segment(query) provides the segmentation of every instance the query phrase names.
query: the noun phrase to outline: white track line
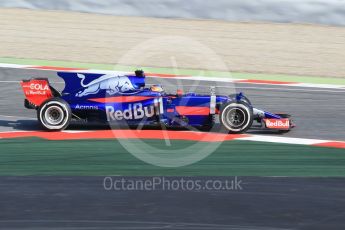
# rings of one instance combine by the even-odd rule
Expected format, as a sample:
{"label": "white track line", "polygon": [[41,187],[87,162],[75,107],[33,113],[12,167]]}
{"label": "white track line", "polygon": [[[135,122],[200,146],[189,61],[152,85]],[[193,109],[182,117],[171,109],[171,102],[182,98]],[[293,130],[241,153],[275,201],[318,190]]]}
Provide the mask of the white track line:
{"label": "white track line", "polygon": [[301,88],[287,88],[286,86],[284,87],[279,88],[277,87],[273,88],[267,87],[244,87],[238,86],[235,88],[248,89],[253,89],[268,90],[285,91],[294,91],[311,92],[322,92],[339,93],[345,93],[345,88],[343,89],[336,90],[318,89],[312,89],[300,87]]}
{"label": "white track line", "polygon": [[[304,87],[319,88],[331,88],[335,89],[333,88],[345,89],[345,79],[344,81],[344,85],[339,85],[325,84],[321,84],[305,83],[298,83],[299,88],[300,87]],[[287,84],[287,86],[289,85],[294,86],[294,84]]]}
{"label": "white track line", "polygon": [[25,119],[36,120],[36,118],[29,117],[19,116],[4,115],[1,115],[0,113],[0,117],[13,118],[20,118]]}
{"label": "white track line", "polygon": [[[235,89],[233,88],[240,89],[255,89],[264,90],[283,91],[293,91],[312,92],[321,92],[340,93],[345,93],[345,89],[333,90],[320,89],[316,89],[302,88],[304,89],[298,88],[287,88],[286,86],[284,87],[264,87],[246,86],[240,86],[236,85],[235,87],[225,86],[215,86],[216,88]],[[207,86],[199,85],[198,88],[209,88],[209,86]],[[195,87],[195,85],[183,85],[181,86],[190,87]],[[155,85],[153,84],[146,84],[149,85]],[[249,84],[247,83],[246,83],[244,84]]]}
{"label": "white track line", "polygon": [[238,140],[257,141],[262,142],[279,143],[290,144],[309,145],[318,144],[326,142],[329,142],[329,140],[311,139],[300,138],[286,137],[273,136],[255,135],[251,135],[248,137],[244,137],[238,138]]}
{"label": "white track line", "polygon": [[[246,89],[256,89],[261,90],[284,91],[292,91],[311,92],[320,92],[339,93],[345,93],[345,87],[344,89],[340,88],[337,90],[317,89],[318,88],[312,89],[300,87],[298,88],[295,86],[289,86],[285,85],[282,87],[257,87],[243,86],[245,87],[238,86],[234,87],[224,86],[215,86],[218,88],[227,88],[231,89],[235,88]],[[0,81],[0,83],[14,83],[18,84],[22,81]],[[64,82],[51,82],[49,83],[56,84],[64,84]],[[190,87],[194,87],[197,85],[184,85],[182,86]],[[207,87],[209,86],[204,86],[200,85],[198,87]],[[250,84],[248,83],[240,83],[243,84]],[[153,84],[145,84],[148,85],[155,85]],[[294,88],[287,88],[289,87],[296,87]],[[207,80],[211,82],[213,81],[211,80]],[[185,80],[187,79],[183,79],[181,80]],[[237,83],[233,82],[236,84],[239,84]]]}
{"label": "white track line", "polygon": [[[345,142],[343,141],[326,140],[316,139],[297,138],[287,137],[270,136],[258,135],[250,135],[246,134],[246,136],[233,139],[233,140],[262,142],[269,143],[291,144],[296,145],[302,145],[311,146],[321,144],[334,143],[333,147],[340,148],[345,148],[339,146],[335,143],[345,144]],[[1,137],[2,139],[1,134],[5,135],[9,133],[30,133],[30,132],[34,135],[38,132],[38,133],[42,133],[43,132],[38,131],[3,131],[1,132],[0,133],[0,139]],[[80,130],[71,130],[69,131],[61,131],[64,133],[75,133],[98,132],[93,130],[88,131]],[[327,147],[331,147],[333,146],[331,145],[327,145]],[[21,137],[20,135],[16,137]],[[44,132],[43,133],[47,133],[48,132]]]}
{"label": "white track line", "polygon": [[14,64],[0,63],[0,67],[3,68],[13,68],[17,69],[18,67],[18,69],[29,68],[33,66],[31,65],[26,65]]}
{"label": "white track line", "polygon": [[20,83],[22,81],[0,81],[0,83]]}
{"label": "white track line", "polygon": [[[344,85],[318,84],[310,83],[297,83],[299,82],[288,84],[276,84],[267,82],[242,82],[249,79],[237,79],[217,77],[197,76],[177,76],[172,79],[181,79],[201,81],[210,81],[228,82],[248,84],[265,85],[271,85],[288,86],[308,88],[315,88],[338,89],[345,89],[345,79],[344,81]],[[28,65],[24,65],[10,64],[0,63],[0,67],[6,68],[23,69],[34,69],[43,71],[64,72],[73,72],[94,73],[98,73],[103,74],[109,73],[122,75],[120,74],[127,74],[130,72],[123,71],[101,70],[88,69],[84,70],[57,70],[53,68],[51,69],[45,69],[40,66]],[[150,77],[156,77],[154,76],[147,76]]]}
{"label": "white track line", "polygon": [[81,133],[92,132],[92,130],[65,130],[62,132],[67,133]]}
{"label": "white track line", "polygon": [[23,130],[19,131],[15,130],[17,131],[9,130],[11,131],[0,131],[0,134],[15,133],[20,133],[27,132],[25,133],[35,132],[33,131]]}

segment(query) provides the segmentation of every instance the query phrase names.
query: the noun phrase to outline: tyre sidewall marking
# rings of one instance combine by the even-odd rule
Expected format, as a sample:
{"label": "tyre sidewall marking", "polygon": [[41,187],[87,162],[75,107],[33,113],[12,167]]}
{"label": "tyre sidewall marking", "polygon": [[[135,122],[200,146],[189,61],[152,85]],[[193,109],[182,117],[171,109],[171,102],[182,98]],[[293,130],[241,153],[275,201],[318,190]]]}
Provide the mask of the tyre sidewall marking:
{"label": "tyre sidewall marking", "polygon": [[[232,103],[228,105],[223,109],[223,113],[221,115],[221,119],[222,123],[225,127],[226,128],[230,131],[238,132],[247,128],[247,127],[250,123],[251,119],[252,119],[250,111],[248,107],[242,104],[236,103]],[[226,119],[224,113],[228,108],[229,107],[238,107],[242,109],[247,112],[248,116],[247,122],[243,127],[238,129],[234,129],[228,126],[229,125],[225,122],[223,121]]]}
{"label": "tyre sidewall marking", "polygon": [[[44,105],[40,110],[40,119],[42,124],[48,129],[52,130],[56,130],[60,129],[66,125],[68,121],[69,113],[69,111],[65,104],[58,101],[51,101],[44,104]],[[46,107],[52,104],[56,105],[62,108],[64,113],[62,114],[65,116],[63,120],[64,120],[62,124],[58,126],[52,126],[48,124],[45,123],[43,117],[43,112],[46,112]]]}

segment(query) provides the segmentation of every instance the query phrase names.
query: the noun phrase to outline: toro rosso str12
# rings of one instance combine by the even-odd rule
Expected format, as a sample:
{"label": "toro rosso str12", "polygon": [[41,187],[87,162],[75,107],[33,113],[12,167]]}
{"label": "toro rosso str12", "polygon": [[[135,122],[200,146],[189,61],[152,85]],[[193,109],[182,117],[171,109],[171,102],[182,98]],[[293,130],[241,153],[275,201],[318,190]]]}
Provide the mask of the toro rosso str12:
{"label": "toro rosso str12", "polygon": [[289,131],[293,125],[288,114],[274,114],[253,107],[250,101],[241,93],[229,96],[223,95],[216,95],[214,87],[210,87],[210,91],[208,95],[192,93],[184,93],[180,90],[173,94],[169,94],[159,85],[154,85],[150,87],[145,87],[145,76],[143,71],[138,70],[132,75],[98,74],[63,72],[57,73],[65,82],[65,88],[61,93],[50,85],[48,79],[37,78],[20,82],[25,95],[25,108],[37,110],[37,118],[42,127],[47,130],[62,130],[67,128],[72,120],[80,120],[88,122],[99,121],[106,123],[126,124],[130,126],[145,125],[163,125],[167,127],[186,127],[190,126],[200,128],[212,127],[217,120],[223,128],[231,133],[241,133],[247,131],[252,125],[254,121],[259,123],[263,129],[273,129],[283,131]]}

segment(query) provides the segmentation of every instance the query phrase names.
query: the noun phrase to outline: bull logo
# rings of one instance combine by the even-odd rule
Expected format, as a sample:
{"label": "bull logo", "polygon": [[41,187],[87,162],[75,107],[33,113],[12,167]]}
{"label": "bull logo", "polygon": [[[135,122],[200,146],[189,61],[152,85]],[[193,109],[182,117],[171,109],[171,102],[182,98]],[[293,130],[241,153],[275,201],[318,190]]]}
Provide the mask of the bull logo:
{"label": "bull logo", "polygon": [[86,75],[81,74],[77,74],[77,75],[81,80],[81,86],[85,88],[84,89],[76,94],[76,97],[83,97],[92,94],[96,94],[101,90],[106,90],[107,95],[113,95],[120,92],[124,92],[135,89],[132,83],[128,77],[124,76],[116,76],[107,74],[99,78],[94,80],[87,84],[84,84],[85,76]]}

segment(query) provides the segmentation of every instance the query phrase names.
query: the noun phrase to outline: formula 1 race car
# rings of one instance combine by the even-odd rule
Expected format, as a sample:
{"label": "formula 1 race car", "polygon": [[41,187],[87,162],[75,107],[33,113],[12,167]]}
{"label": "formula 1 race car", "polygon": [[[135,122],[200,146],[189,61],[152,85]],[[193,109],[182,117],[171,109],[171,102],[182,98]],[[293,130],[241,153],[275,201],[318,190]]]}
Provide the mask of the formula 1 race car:
{"label": "formula 1 race car", "polygon": [[145,88],[145,73],[141,70],[137,70],[134,75],[119,76],[113,73],[107,74],[61,72],[57,73],[65,82],[65,89],[61,93],[52,87],[47,79],[37,78],[29,80],[22,80],[21,85],[25,95],[25,107],[29,109],[36,109],[38,119],[43,128],[47,130],[62,130],[68,127],[72,119],[88,122],[99,121],[106,123],[126,124],[130,126],[143,125],[163,125],[167,127],[199,127],[203,128],[212,127],[217,120],[223,128],[230,133],[243,133],[251,127],[254,121],[258,122],[262,128],[278,130],[285,132],[290,130],[293,126],[290,116],[285,114],[275,114],[254,108],[248,98],[241,93],[228,96],[216,95],[214,87],[210,87],[210,95],[191,93],[184,93],[180,90],[173,94],[167,94],[161,85],[155,85]]}

